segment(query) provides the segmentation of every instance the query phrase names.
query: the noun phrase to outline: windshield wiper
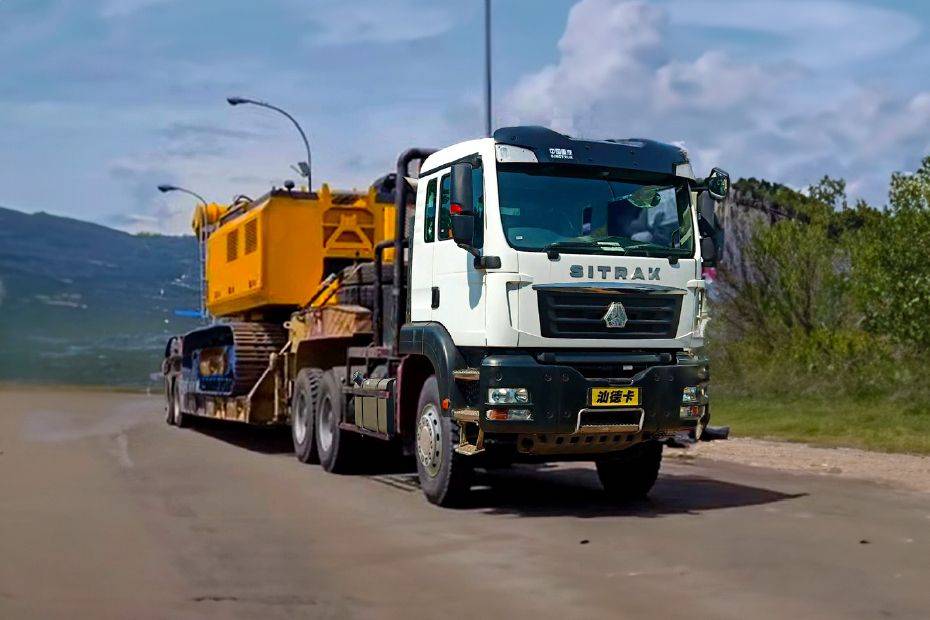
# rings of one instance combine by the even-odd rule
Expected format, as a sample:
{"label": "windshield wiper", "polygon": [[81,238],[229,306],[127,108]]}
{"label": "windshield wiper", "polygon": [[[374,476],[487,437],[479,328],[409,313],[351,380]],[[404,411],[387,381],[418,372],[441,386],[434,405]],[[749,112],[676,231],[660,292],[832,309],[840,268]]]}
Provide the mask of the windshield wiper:
{"label": "windshield wiper", "polygon": [[573,240],[571,241],[560,241],[551,243],[545,247],[548,257],[552,260],[558,259],[560,250],[589,250],[593,249],[597,250],[618,251],[626,253],[625,247],[618,245],[604,246],[595,241]]}

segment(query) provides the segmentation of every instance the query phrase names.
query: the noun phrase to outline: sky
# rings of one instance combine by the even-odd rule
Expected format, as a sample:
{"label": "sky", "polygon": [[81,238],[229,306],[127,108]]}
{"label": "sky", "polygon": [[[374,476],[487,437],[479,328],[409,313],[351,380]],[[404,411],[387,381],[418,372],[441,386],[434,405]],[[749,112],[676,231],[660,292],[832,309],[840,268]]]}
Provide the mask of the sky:
{"label": "sky", "polygon": [[[125,230],[178,234],[188,232],[193,199],[180,194],[160,194],[155,187],[162,182],[187,187],[214,201],[229,202],[235,194],[258,195],[296,175],[289,166],[305,158],[299,136],[284,117],[254,106],[229,107],[224,98],[233,95],[266,100],[291,112],[308,131],[313,152],[314,187],[325,181],[340,189],[363,188],[392,168],[399,152],[411,146],[439,147],[483,135],[483,1],[365,0],[0,0],[0,206],[76,217]],[[775,0],[764,2],[719,0],[493,0],[494,125],[541,124],[581,138],[646,137],[685,145],[699,175],[718,164],[736,177],[756,176],[803,189],[826,174],[846,179],[849,195],[883,206],[891,172],[913,170],[930,151],[930,2],[846,0]]]}

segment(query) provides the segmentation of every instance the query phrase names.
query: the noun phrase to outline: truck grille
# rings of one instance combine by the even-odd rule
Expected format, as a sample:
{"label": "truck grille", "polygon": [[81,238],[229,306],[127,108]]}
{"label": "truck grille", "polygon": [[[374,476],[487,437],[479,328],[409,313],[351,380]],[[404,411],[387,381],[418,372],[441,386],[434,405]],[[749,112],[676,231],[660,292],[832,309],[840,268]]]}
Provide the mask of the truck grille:
{"label": "truck grille", "polygon": [[[682,297],[678,295],[652,295],[585,293],[538,290],[539,315],[542,336],[553,338],[612,338],[621,339],[644,338],[671,338],[675,336],[679,319]],[[603,318],[612,302],[619,302],[623,305],[627,318],[626,324],[620,328],[608,328]]]}

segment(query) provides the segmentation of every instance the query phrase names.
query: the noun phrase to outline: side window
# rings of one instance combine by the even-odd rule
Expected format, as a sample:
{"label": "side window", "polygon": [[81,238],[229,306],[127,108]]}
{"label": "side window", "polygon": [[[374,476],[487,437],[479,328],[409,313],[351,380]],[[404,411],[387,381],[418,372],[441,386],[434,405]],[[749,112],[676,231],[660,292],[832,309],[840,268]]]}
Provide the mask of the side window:
{"label": "side window", "polygon": [[435,178],[428,182],[425,201],[424,218],[424,240],[427,244],[433,242],[435,237],[436,205],[436,193],[437,183]]}
{"label": "side window", "polygon": [[477,224],[475,230],[475,243],[478,248],[483,247],[483,239],[484,221],[483,217],[484,205],[484,200],[483,167],[474,167],[472,174],[473,195]]}
{"label": "side window", "polygon": [[439,233],[439,241],[450,239],[452,235],[451,226],[451,174],[446,174],[441,178],[440,185]]}

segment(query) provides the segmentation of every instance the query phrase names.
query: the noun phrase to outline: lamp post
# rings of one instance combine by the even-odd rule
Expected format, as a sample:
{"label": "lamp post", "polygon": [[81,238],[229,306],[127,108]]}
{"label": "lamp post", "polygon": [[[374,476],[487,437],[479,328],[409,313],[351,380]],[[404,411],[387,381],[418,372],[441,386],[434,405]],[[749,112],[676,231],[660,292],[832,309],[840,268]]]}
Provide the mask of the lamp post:
{"label": "lamp post", "polygon": [[491,0],[485,0],[485,106],[485,114],[486,136],[491,138],[492,134],[492,78],[491,55]]}
{"label": "lamp post", "polygon": [[306,177],[308,190],[312,190],[311,183],[311,152],[309,142],[305,132],[299,123],[293,116],[283,109],[269,103],[262,101],[239,97],[228,97],[227,101],[231,106],[235,106],[243,104],[249,104],[273,110],[283,115],[290,120],[297,129],[303,141],[306,151],[307,157],[306,166],[300,165],[304,162],[298,162],[299,172]]}
{"label": "lamp post", "polygon": [[[201,318],[206,318],[205,300],[206,292],[205,269],[205,234],[204,229],[202,226],[198,232],[198,262],[200,286],[199,305],[199,309]],[[174,192],[184,193],[194,197],[206,208],[208,203],[201,195],[188,189],[174,185],[164,184],[157,185],[159,191],[163,193]]]}

